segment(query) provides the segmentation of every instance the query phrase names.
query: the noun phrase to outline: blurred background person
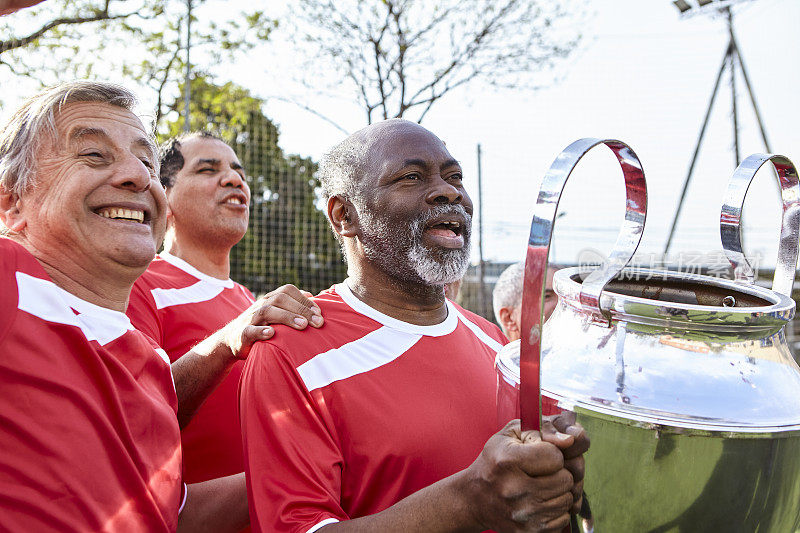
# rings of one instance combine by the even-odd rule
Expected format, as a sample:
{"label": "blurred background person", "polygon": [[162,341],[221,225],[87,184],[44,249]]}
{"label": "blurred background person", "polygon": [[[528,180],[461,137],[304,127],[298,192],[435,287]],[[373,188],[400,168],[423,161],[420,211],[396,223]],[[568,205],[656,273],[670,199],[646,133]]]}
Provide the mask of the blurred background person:
{"label": "blurred background person", "polygon": [[[511,265],[504,270],[498,278],[493,291],[493,306],[495,317],[503,332],[511,342],[520,338],[522,297],[523,287],[524,262],[518,262]],[[562,267],[550,263],[547,270],[543,316],[544,322],[548,319],[554,310],[558,302],[558,298],[553,289],[553,277],[555,272]]]}

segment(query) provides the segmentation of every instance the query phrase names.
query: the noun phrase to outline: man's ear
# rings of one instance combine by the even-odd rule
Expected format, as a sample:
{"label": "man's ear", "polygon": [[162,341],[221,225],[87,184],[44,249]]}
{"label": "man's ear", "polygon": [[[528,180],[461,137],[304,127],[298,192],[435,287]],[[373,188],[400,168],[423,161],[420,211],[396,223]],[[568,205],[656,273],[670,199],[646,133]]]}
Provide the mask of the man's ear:
{"label": "man's ear", "polygon": [[165,194],[167,201],[167,207],[166,214],[167,223],[168,225],[173,216],[173,213],[171,209],[170,200],[171,195],[172,187],[170,187],[165,189]]}
{"label": "man's ear", "polygon": [[357,213],[352,203],[345,198],[339,195],[335,195],[328,200],[327,211],[328,217],[335,232],[344,237],[353,237],[357,235],[358,219]]}
{"label": "man's ear", "polygon": [[501,307],[498,311],[499,319],[501,327],[507,337],[511,338],[511,333],[515,332],[519,333],[519,327],[513,319],[512,316],[512,308],[508,307]]}
{"label": "man's ear", "polygon": [[21,212],[22,202],[16,193],[2,191],[0,194],[0,222],[13,232],[19,232],[23,230],[26,225],[26,221]]}

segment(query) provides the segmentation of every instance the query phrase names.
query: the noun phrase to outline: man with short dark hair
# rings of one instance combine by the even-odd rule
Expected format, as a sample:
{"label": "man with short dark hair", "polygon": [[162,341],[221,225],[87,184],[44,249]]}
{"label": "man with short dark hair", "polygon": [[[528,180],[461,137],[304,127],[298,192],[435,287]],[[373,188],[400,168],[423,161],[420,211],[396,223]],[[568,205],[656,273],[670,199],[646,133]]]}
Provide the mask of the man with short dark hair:
{"label": "man with short dark hair", "polygon": [[326,317],[325,326],[301,335],[280,327],[274,339],[254,344],[240,383],[240,403],[251,519],[256,530],[273,532],[358,531],[407,532],[559,530],[569,523],[568,511],[579,504],[583,472],[582,454],[589,446],[583,429],[561,417],[545,424],[542,432],[521,431],[517,420],[496,433],[494,356],[506,340],[496,326],[444,298],[444,286],[462,277],[470,261],[469,245],[472,204],[463,186],[461,168],[440,139],[416,123],[391,119],[359,131],[334,148],[321,163],[320,172],[330,223],[346,254],[349,278],[314,298]]}
{"label": "man with short dark hair", "polygon": [[[218,137],[206,132],[196,132],[166,141],[161,148],[160,179],[167,192],[167,231],[164,249],[134,284],[127,313],[135,327],[155,339],[177,366],[181,364],[181,356],[198,343],[249,309],[255,302],[250,290],[230,279],[230,250],[244,235],[248,227],[250,193],[244,169],[234,151]],[[227,369],[228,374],[200,406],[186,406],[179,414],[184,457],[184,476],[188,483],[200,482],[245,471],[241,451],[241,433],[237,411],[237,392],[243,361],[238,360]],[[260,298],[255,308],[260,310],[259,322],[268,324],[282,322],[301,330],[309,324],[317,328],[322,322],[318,307],[312,303],[295,286],[287,285]],[[246,497],[242,478],[242,501]]]}

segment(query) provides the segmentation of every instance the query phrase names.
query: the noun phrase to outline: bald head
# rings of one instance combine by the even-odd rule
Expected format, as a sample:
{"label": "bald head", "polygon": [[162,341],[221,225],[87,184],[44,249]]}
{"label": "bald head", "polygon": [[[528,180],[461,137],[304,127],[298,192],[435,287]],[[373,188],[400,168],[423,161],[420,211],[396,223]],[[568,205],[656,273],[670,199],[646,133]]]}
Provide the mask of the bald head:
{"label": "bald head", "polygon": [[376,175],[384,170],[396,146],[395,141],[406,135],[416,133],[428,138],[444,147],[444,143],[428,130],[414,122],[403,119],[391,119],[370,125],[354,133],[334,147],[323,157],[319,167],[319,178],[326,199],[338,195],[351,199],[357,199],[362,191],[361,187],[364,175]]}

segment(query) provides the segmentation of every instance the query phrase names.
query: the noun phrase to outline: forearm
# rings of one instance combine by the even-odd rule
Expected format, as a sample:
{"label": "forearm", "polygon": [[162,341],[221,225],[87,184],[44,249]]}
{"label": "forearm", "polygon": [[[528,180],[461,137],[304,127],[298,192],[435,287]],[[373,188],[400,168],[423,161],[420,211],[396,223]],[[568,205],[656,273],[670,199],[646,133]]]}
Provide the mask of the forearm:
{"label": "forearm", "polygon": [[425,488],[405,498],[387,509],[376,514],[331,524],[324,527],[320,530],[326,533],[349,532],[355,533],[379,531],[389,533],[406,533],[411,532],[444,533],[479,532],[486,529],[476,522],[470,511],[469,504],[464,497],[466,477],[462,471]]}
{"label": "forearm", "polygon": [[197,533],[210,532],[238,532],[249,524],[249,520],[246,485],[244,473],[238,474],[195,484],[188,485],[187,500],[184,508],[179,518],[178,533],[186,532]]}
{"label": "forearm", "polygon": [[181,428],[185,427],[208,396],[219,384],[230,371],[236,359],[231,350],[221,341],[222,337],[217,333],[206,339],[172,364],[172,370],[178,401],[178,420]]}

